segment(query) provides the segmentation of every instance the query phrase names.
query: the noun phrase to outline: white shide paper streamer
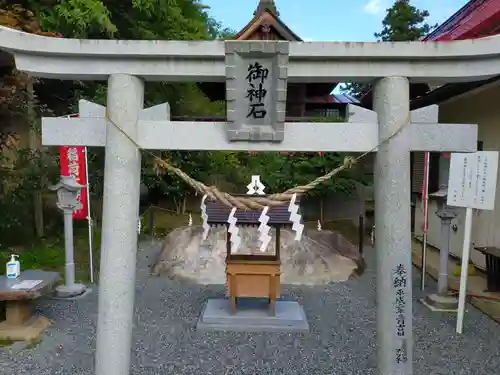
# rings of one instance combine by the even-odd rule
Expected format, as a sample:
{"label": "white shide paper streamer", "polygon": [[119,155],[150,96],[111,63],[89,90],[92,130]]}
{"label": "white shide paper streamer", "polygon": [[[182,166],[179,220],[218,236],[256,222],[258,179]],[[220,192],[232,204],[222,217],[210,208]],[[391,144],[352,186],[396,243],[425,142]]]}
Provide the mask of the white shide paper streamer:
{"label": "white shide paper streamer", "polygon": [[271,229],[271,227],[267,225],[268,222],[270,218],[267,214],[269,207],[265,206],[259,218],[259,222],[261,223],[258,229],[260,233],[259,239],[261,242],[260,252],[265,252],[271,240],[271,236],[269,236],[269,233]]}
{"label": "white shide paper streamer", "polygon": [[301,222],[301,215],[297,213],[299,209],[299,205],[295,203],[296,201],[296,194],[293,194],[292,198],[291,198],[288,210],[290,213],[290,218],[289,220],[293,223],[292,228],[296,233],[295,239],[296,241],[300,241],[303,233],[304,226]]}
{"label": "white shide paper streamer", "polygon": [[231,244],[231,252],[236,253],[240,245],[241,241],[241,239],[238,233],[239,233],[239,229],[236,225],[238,219],[234,216],[237,209],[236,207],[232,208],[232,209],[227,221],[229,224],[228,232],[231,234],[230,240]]}

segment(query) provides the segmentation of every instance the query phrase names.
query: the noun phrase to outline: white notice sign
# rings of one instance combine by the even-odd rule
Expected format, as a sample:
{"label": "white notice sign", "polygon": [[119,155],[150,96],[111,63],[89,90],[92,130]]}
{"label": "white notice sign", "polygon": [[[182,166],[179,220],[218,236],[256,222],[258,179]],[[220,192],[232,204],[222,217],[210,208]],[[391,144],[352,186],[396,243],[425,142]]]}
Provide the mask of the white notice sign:
{"label": "white notice sign", "polygon": [[494,210],[497,177],[498,161],[498,151],[482,151],[474,153],[451,153],[451,159],[448,186],[448,191],[447,204],[451,206],[474,208],[484,210]]}

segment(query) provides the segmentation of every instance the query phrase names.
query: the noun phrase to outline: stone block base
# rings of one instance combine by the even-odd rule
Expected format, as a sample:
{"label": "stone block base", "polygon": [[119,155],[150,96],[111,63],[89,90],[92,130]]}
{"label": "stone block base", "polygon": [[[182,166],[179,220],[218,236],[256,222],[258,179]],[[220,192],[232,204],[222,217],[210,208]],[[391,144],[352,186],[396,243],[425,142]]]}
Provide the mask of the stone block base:
{"label": "stone block base", "polygon": [[197,325],[197,331],[228,331],[251,332],[309,332],[309,327],[305,313],[302,307],[296,301],[276,301],[276,316],[271,315],[267,304],[254,299],[239,299],[237,308],[235,313],[231,313],[231,302],[227,299],[209,299],[204,307]]}
{"label": "stone block base", "polygon": [[457,298],[450,296],[440,296],[435,294],[431,294],[422,299],[421,298],[421,303],[427,307],[432,311],[437,312],[445,312],[456,313],[458,309],[458,302]]}
{"label": "stone block base", "polygon": [[56,300],[63,300],[70,301],[82,299],[84,298],[92,292],[92,289],[88,288],[86,288],[83,292],[75,295],[62,293],[62,294],[56,291],[53,296],[50,297],[51,299]]}
{"label": "stone block base", "polygon": [[87,287],[85,285],[79,284],[68,285],[59,285],[55,288],[56,292],[56,297],[60,299],[70,299],[81,296],[82,295],[87,291]]}
{"label": "stone block base", "polygon": [[49,320],[45,317],[41,316],[35,317],[29,319],[21,325],[14,325],[10,324],[6,321],[0,322],[0,340],[7,341],[30,341],[38,339],[43,331],[45,331],[51,324]]}

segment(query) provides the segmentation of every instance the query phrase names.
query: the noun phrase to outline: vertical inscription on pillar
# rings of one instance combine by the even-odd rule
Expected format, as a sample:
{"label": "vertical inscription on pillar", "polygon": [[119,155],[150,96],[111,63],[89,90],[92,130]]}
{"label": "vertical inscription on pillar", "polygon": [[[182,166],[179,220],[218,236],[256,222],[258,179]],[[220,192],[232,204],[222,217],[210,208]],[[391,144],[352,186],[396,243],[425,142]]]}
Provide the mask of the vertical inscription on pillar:
{"label": "vertical inscription on pillar", "polygon": [[396,335],[394,352],[395,350],[395,360],[397,364],[402,364],[407,362],[408,358],[406,338],[406,305],[407,305],[405,288],[407,288],[408,280],[408,271],[403,264],[399,264],[393,269],[392,276],[392,280],[395,293],[394,303],[395,323],[395,329]]}
{"label": "vertical inscription on pillar", "polygon": [[284,139],[284,127],[286,104],[287,76],[288,53],[289,47],[288,42],[278,41],[226,41],[225,45],[226,55],[226,91],[228,128],[227,133],[230,141],[272,141],[279,142]]}

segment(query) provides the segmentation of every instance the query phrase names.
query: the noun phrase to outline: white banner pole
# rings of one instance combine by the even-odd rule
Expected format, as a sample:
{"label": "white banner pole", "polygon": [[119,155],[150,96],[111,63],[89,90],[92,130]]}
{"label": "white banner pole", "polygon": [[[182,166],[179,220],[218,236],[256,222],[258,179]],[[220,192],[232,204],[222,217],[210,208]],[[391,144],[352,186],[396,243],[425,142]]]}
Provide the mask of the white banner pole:
{"label": "white banner pole", "polygon": [[421,290],[423,291],[425,288],[426,271],[427,257],[427,242],[428,222],[428,218],[429,182],[430,153],[426,151],[424,158],[424,179],[421,199],[423,204],[424,217],[423,232],[423,239],[421,259]]}
{"label": "white banner pole", "polygon": [[90,195],[88,165],[88,150],[85,146],[85,161],[86,177],[87,207],[88,234],[89,240],[89,259],[90,277],[90,281],[93,285],[94,281],[94,277],[93,256],[93,233],[92,229],[93,225],[91,216],[90,205]]}
{"label": "white banner pole", "polygon": [[456,332],[461,335],[463,328],[463,322],[465,310],[465,306],[467,291],[467,283],[468,269],[470,254],[470,247],[472,224],[472,208],[468,207],[466,209],[464,236],[463,245],[462,260],[460,281],[459,296],[458,314],[457,315]]}

